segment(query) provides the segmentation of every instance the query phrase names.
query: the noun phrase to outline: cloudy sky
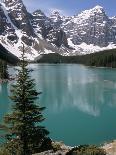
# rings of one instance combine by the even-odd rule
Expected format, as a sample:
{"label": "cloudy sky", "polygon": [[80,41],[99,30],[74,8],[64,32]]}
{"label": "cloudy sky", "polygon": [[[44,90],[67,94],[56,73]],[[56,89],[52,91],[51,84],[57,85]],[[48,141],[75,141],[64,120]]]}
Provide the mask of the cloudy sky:
{"label": "cloudy sky", "polygon": [[31,12],[37,9],[40,9],[44,11],[46,15],[47,14],[51,14],[49,13],[54,10],[59,10],[60,13],[66,15],[73,15],[78,13],[86,9],[89,9],[97,5],[101,5],[106,11],[109,16],[113,16],[116,15],[116,0],[23,0],[24,4],[26,5],[28,10]]}

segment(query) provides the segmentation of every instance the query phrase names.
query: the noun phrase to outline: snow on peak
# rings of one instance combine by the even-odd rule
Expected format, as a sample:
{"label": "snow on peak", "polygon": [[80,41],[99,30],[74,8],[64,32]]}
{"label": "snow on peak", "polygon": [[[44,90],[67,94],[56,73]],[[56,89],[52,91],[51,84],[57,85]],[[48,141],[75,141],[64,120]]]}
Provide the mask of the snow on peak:
{"label": "snow on peak", "polygon": [[84,14],[85,16],[85,14],[90,16],[91,15],[95,14],[96,13],[103,13],[104,12],[103,7],[102,7],[98,5],[93,8],[88,10],[86,10],[81,13],[81,15]]}
{"label": "snow on peak", "polygon": [[60,16],[60,12],[56,10],[53,10],[51,13],[51,17],[53,15]]}
{"label": "snow on peak", "polygon": [[[114,36],[116,31],[116,17],[109,19],[102,7],[98,5],[91,9],[84,11],[77,15],[69,17],[63,16],[61,10],[53,10],[50,17],[48,17],[40,10],[36,10],[32,15],[27,12],[26,8],[21,0],[0,0],[1,8],[3,10],[6,21],[6,25],[7,29],[2,32],[6,35],[0,35],[0,43],[7,49],[15,55],[20,56],[20,49],[23,41],[27,50],[27,55],[28,59],[32,60],[40,54],[45,53],[50,53],[55,51],[64,54],[74,55],[79,54],[85,54],[106,49],[112,48],[116,48],[116,37]],[[57,48],[57,45],[61,40],[62,46]],[[53,43],[55,39],[58,40],[57,43]],[[106,33],[106,26],[108,27],[108,31]],[[115,43],[110,45],[110,42]],[[70,46],[73,48],[66,48]],[[69,46],[63,46],[68,44]],[[107,39],[107,44],[105,43]]]}
{"label": "snow on peak", "polygon": [[22,4],[23,6],[23,4],[22,0],[1,0],[1,3],[4,3],[6,7],[10,7],[9,8],[17,5],[18,6]]}
{"label": "snow on peak", "polygon": [[57,10],[53,10],[50,16],[50,19],[54,22],[56,22],[54,23],[58,22],[62,20],[62,16],[60,14]]}
{"label": "snow on peak", "polygon": [[83,55],[92,53],[101,51],[105,50],[114,49],[116,48],[116,45],[115,44],[109,43],[109,45],[105,47],[101,47],[93,44],[89,44],[89,45],[84,42],[83,42],[79,45],[74,45],[71,40],[71,38],[68,38],[68,40],[70,47],[72,47],[76,50],[73,50],[73,53],[74,55],[78,53],[79,55]]}
{"label": "snow on peak", "polygon": [[114,16],[109,19],[116,19],[116,16]]}
{"label": "snow on peak", "polygon": [[102,6],[98,5],[93,8],[95,10],[102,10],[104,8]]}
{"label": "snow on peak", "polygon": [[77,22],[82,23],[82,21],[84,21],[92,17],[93,16],[94,16],[98,15],[103,16],[101,15],[106,16],[105,11],[103,9],[103,7],[102,7],[98,5],[93,8],[88,10],[83,11],[79,14],[75,16],[74,15],[72,19],[74,23],[79,23]]}
{"label": "snow on peak", "polygon": [[44,12],[41,11],[41,10],[37,10],[33,12],[33,16],[45,16]]}
{"label": "snow on peak", "polygon": [[93,8],[89,10],[92,12],[100,14],[98,13],[104,13],[105,12],[102,6],[96,5],[98,6],[96,6]]}

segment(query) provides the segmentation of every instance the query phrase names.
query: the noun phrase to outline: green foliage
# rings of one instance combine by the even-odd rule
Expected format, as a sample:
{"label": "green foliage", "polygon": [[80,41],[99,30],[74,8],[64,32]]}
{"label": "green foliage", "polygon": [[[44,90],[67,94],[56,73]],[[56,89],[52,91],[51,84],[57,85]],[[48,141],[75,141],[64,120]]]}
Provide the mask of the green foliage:
{"label": "green foliage", "polygon": [[8,79],[9,75],[8,76],[7,63],[4,61],[0,60],[0,79]]}
{"label": "green foliage", "polygon": [[38,61],[37,59],[37,62],[42,63],[56,63],[54,64],[59,63],[60,63],[63,57],[59,54],[57,53],[52,53],[43,55],[42,56]]}
{"label": "green foliage", "polygon": [[20,68],[18,71],[18,78],[15,85],[14,83],[12,86],[12,91],[11,89],[12,96],[10,97],[13,102],[13,106],[12,113],[8,114],[4,117],[4,123],[3,127],[6,132],[7,130],[6,136],[7,142],[5,146],[6,150],[7,150],[11,153],[9,154],[18,155],[29,155],[33,153],[38,152],[44,148],[45,151],[45,146],[44,146],[46,138],[49,133],[44,127],[39,124],[43,121],[44,121],[44,116],[43,118],[42,111],[46,108],[44,107],[40,107],[38,103],[35,102],[38,98],[39,93],[35,90],[35,81],[32,79],[30,74],[31,70],[29,70],[27,62],[25,61],[24,46],[23,49],[22,60],[20,64]]}
{"label": "green foliage", "polygon": [[100,67],[98,66],[107,67],[116,67],[116,49],[112,49],[114,50],[108,50],[95,53],[84,55],[78,56],[80,55],[74,56],[63,56],[56,53],[46,54],[42,56],[38,61],[37,59],[37,62],[42,63],[73,63],[82,64],[90,66],[96,66]]}
{"label": "green foliage", "polygon": [[96,146],[92,145],[81,145],[78,147],[76,147],[69,151],[66,155],[106,155],[106,152],[102,149]]}
{"label": "green foliage", "polygon": [[5,50],[7,49],[3,47],[1,43],[0,46],[0,59],[10,64],[15,65],[19,62],[19,61],[18,57],[17,57],[7,50]]}
{"label": "green foliage", "polygon": [[1,147],[0,154],[1,155],[21,155],[21,154],[23,150],[22,148],[24,147],[20,145],[22,145],[20,140],[18,139],[13,139],[11,140],[5,144],[5,145]]}
{"label": "green foliage", "polygon": [[48,138],[44,138],[44,140],[40,148],[38,148],[40,149],[35,152],[41,152],[49,150],[53,150],[52,141],[51,139],[47,137]]}
{"label": "green foliage", "polygon": [[52,146],[54,151],[57,152],[55,151],[61,150],[62,143],[58,142],[52,142]]}

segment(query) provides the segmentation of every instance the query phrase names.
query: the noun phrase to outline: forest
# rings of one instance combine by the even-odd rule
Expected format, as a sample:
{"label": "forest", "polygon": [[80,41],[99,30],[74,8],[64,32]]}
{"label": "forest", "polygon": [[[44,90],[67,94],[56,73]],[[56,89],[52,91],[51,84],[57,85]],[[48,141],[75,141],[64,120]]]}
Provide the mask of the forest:
{"label": "forest", "polygon": [[83,64],[88,66],[105,67],[110,67],[115,68],[116,66],[116,49],[111,49],[113,50],[107,50],[103,51],[90,54],[85,55],[69,56],[63,56],[57,53],[53,53],[42,55],[42,57],[36,61],[39,63],[72,63]]}
{"label": "forest", "polygon": [[0,44],[0,79],[8,79],[8,76],[7,65],[16,65],[19,61],[19,59],[15,56],[12,54],[7,50]]}

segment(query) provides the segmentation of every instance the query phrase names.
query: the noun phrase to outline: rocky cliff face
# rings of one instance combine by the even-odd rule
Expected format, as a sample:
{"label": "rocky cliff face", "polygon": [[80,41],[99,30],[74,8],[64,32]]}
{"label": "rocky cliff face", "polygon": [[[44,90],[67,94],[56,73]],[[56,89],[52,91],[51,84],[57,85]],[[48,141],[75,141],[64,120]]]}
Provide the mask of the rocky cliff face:
{"label": "rocky cliff face", "polygon": [[0,34],[1,36],[5,36],[5,34],[8,40],[9,38],[9,40],[17,42],[17,36],[15,32],[14,28],[12,24],[9,20],[6,15],[6,11],[5,13],[4,8],[1,4],[0,7]]}
{"label": "rocky cliff face", "polygon": [[31,21],[32,25],[35,30],[37,35],[40,35],[44,37],[44,31],[47,31],[45,30],[51,26],[51,22],[49,18],[40,10],[35,10],[37,11],[33,12],[32,16],[32,20]]}
{"label": "rocky cliff face", "polygon": [[106,14],[104,10],[101,6],[97,6],[92,9],[84,11],[80,14],[72,17],[67,23],[63,24],[62,23],[62,27],[68,36],[69,37],[70,37],[74,45],[79,45],[84,42],[85,43],[89,45],[90,44],[96,45],[101,47],[105,47],[109,45],[111,42],[115,44],[116,42],[116,37],[115,39],[116,33],[114,26],[113,28],[113,23],[116,27],[114,20],[113,19],[111,20]]}
{"label": "rocky cliff face", "polygon": [[51,25],[55,28],[59,28],[63,22],[63,18],[58,11],[53,11],[49,18],[50,18],[51,22]]}
{"label": "rocky cliff face", "polygon": [[[24,31],[29,35],[33,35],[32,31],[33,33],[33,31],[32,27],[29,21],[29,16],[27,11],[21,0],[5,0],[4,2],[6,10],[7,8],[8,14],[8,15],[14,25],[15,26],[19,29],[23,29],[21,30]],[[28,29],[30,30],[27,30]]]}
{"label": "rocky cliff face", "polygon": [[[40,10],[35,11],[33,14],[28,13],[28,12],[22,1],[23,0],[4,0],[0,2],[0,43],[7,49],[11,52],[19,57],[22,44],[22,42],[25,46],[27,53],[28,60],[29,59],[33,59],[37,57],[38,55],[48,53],[56,52],[61,53],[65,53],[64,49],[63,49],[59,47],[63,44],[65,47],[65,41],[67,44],[67,40],[66,35],[62,35],[62,33],[64,34],[63,30],[59,32],[60,27],[59,30],[54,30],[54,27],[52,27],[51,20]],[[57,35],[53,36],[57,38],[55,38],[55,42],[53,42],[54,45],[51,44],[52,40],[46,41],[49,37],[52,28]],[[66,50],[68,50],[67,45],[66,49],[67,48]],[[65,39],[62,38],[65,36]]]}
{"label": "rocky cliff face", "polygon": [[64,47],[70,48],[69,47],[67,39],[66,34],[62,29],[55,29],[51,27],[50,27],[42,32],[44,32],[44,37],[47,41],[48,42],[54,44],[58,47],[60,48],[63,44]]}
{"label": "rocky cliff face", "polygon": [[22,43],[24,43],[27,53],[28,59],[33,59],[42,54],[50,53],[55,52],[59,53],[63,55],[70,55],[85,54],[102,50],[112,48],[116,48],[116,17],[109,18],[106,14],[104,10],[101,6],[97,6],[92,9],[84,11],[80,14],[69,17],[61,16],[59,12],[55,11],[48,17],[40,10],[35,11],[31,14],[29,13],[21,0],[1,0],[0,5],[0,43],[7,49],[11,52],[19,57]]}
{"label": "rocky cliff face", "polygon": [[65,32],[61,28],[62,20],[59,13],[58,12],[54,12],[50,17],[50,18],[45,15],[41,10],[38,10],[33,13],[33,18],[32,22],[31,22],[36,32],[36,34],[42,37],[46,40],[48,41],[46,42],[52,43],[58,47],[61,47],[63,45],[68,48],[69,47],[68,44],[67,38]]}

